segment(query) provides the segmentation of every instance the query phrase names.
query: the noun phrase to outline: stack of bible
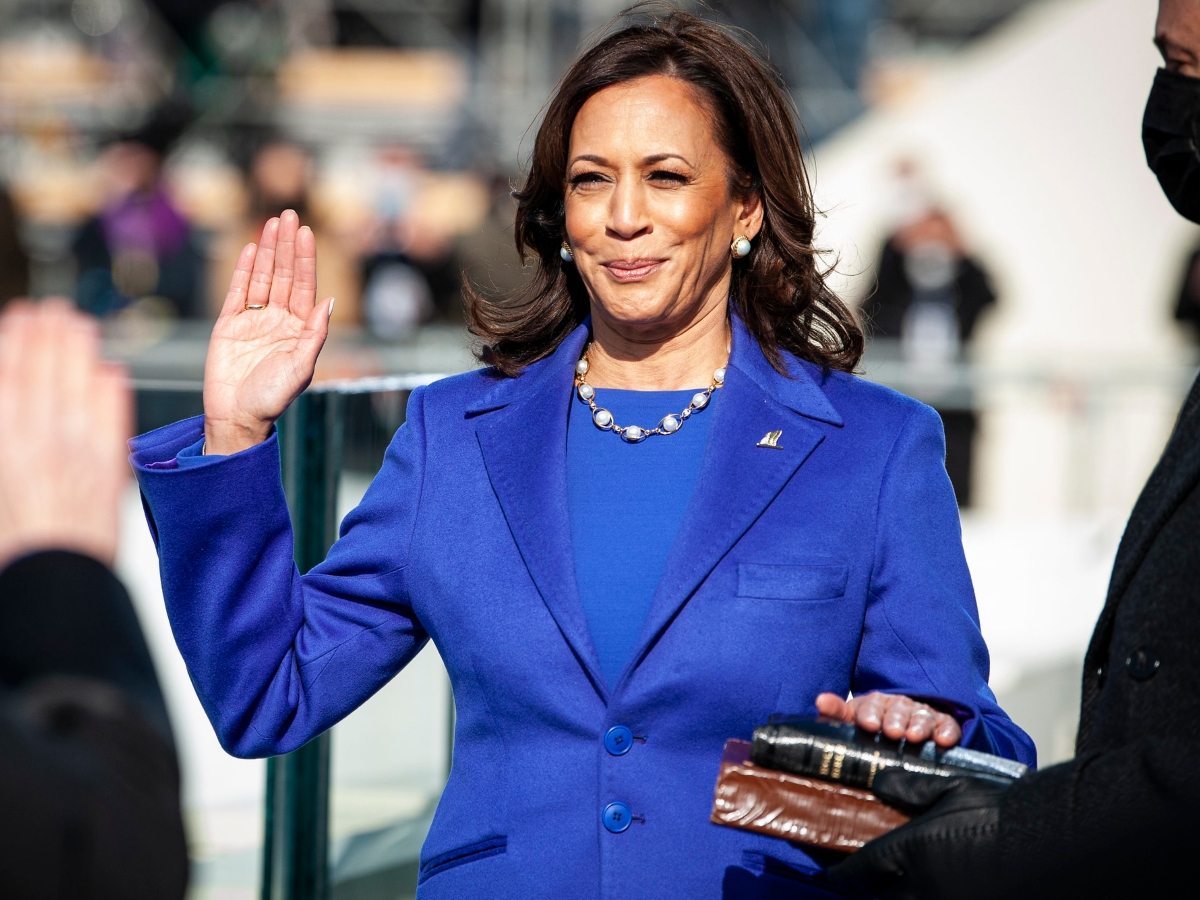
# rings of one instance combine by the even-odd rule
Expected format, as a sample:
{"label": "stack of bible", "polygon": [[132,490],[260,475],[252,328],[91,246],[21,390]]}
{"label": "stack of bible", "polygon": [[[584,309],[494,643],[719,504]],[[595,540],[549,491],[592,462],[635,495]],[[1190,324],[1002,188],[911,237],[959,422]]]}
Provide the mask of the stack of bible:
{"label": "stack of bible", "polygon": [[776,716],[754,730],[751,741],[731,739],[726,742],[714,793],[711,821],[807,845],[853,853],[866,842],[909,820],[905,813],[885,803],[871,791],[877,773],[893,766],[935,777],[965,775],[1007,783],[1021,776],[1027,768],[1021,763],[962,747],[940,749],[931,741],[916,745],[891,740],[844,723],[815,718]]}

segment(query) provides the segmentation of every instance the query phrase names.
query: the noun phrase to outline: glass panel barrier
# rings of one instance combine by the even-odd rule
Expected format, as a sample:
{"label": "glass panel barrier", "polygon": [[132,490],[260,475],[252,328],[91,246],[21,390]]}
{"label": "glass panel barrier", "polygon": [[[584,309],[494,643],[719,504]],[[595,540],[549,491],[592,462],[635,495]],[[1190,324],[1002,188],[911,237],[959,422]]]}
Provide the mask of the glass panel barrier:
{"label": "glass panel barrier", "polygon": [[[267,776],[267,845],[264,849],[263,898],[327,897],[348,900],[411,897],[415,892],[419,851],[447,774],[452,716],[447,676],[435,649],[429,644],[405,671],[331,731],[292,754],[270,761]],[[296,534],[297,562],[303,570],[319,561],[334,538],[338,524],[362,496],[381,463],[390,438],[402,422],[411,388],[433,376],[415,375],[333,382],[313,387],[299,398],[280,423],[285,480]]]}
{"label": "glass panel barrier", "polygon": [[[328,837],[329,897],[339,900],[395,900],[414,896],[419,851],[447,774],[453,714],[447,675],[434,646],[429,643],[402,673],[332,731]],[[341,388],[344,456],[339,486],[338,521],[359,501],[379,466],[391,437],[402,422],[411,387],[428,379],[424,375],[352,383]]]}
{"label": "glass panel barrier", "polygon": [[[182,775],[183,806],[192,867],[188,900],[257,900],[260,891],[264,818],[265,761],[232,758],[221,748],[191,683],[168,624],[159,576],[157,556],[145,519],[136,485],[130,483],[122,510],[120,547],[116,568],[131,594],[162,684],[175,734]],[[135,375],[136,431],[140,433],[202,412],[202,386],[191,366],[181,365],[173,373],[169,367],[140,366],[141,357],[126,356]],[[169,377],[176,373],[195,377],[193,381]]]}

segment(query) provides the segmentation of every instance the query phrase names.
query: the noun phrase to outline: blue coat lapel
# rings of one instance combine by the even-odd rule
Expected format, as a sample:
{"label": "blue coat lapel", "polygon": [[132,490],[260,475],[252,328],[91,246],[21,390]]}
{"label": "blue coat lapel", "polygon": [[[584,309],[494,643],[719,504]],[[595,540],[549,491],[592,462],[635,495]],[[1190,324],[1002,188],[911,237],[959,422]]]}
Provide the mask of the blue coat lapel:
{"label": "blue coat lapel", "polygon": [[566,445],[567,419],[575,366],[587,338],[587,325],[581,325],[564,340],[552,356],[528,367],[518,378],[505,378],[476,406],[476,410],[493,409],[480,417],[476,432],[489,478],[522,559],[555,622],[602,698],[607,693],[578,592],[566,494]]}
{"label": "blue coat lapel", "polygon": [[[624,677],[634,670],[697,587],[763,512],[821,440],[824,432],[810,418],[840,426],[842,421],[804,365],[789,357],[791,379],[774,370],[737,317],[733,321],[733,345],[725,382],[713,404],[714,421],[697,486],[668,559],[633,659]],[[756,446],[765,436],[780,431],[776,447]]]}
{"label": "blue coat lapel", "polygon": [[[666,566],[626,678],[712,569],[763,512],[821,440],[824,432],[813,420],[841,426],[841,420],[807,366],[788,356],[789,377],[774,371],[738,318],[734,318],[731,357],[724,386],[712,406],[713,432],[701,466],[700,479]],[[601,698],[608,695],[578,593],[566,495],[566,429],[575,366],[589,334],[586,323],[569,334],[552,356],[528,367],[518,378],[503,378],[468,414],[480,414],[476,432],[488,475],[519,552],[548,609]],[[757,447],[760,440],[775,430],[781,432],[775,447]]]}

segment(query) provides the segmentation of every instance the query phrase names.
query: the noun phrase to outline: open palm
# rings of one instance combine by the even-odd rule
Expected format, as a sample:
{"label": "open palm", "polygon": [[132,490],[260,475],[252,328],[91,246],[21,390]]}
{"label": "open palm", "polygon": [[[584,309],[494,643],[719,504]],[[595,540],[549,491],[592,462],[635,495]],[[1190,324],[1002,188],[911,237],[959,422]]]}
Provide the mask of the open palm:
{"label": "open palm", "polygon": [[212,333],[205,366],[204,393],[206,451],[213,453],[232,453],[265,440],[276,420],[312,380],[318,355],[327,337],[332,298],[316,304],[316,258],[314,234],[291,209],[265,223],[259,244],[247,244],[239,256],[225,301]]}

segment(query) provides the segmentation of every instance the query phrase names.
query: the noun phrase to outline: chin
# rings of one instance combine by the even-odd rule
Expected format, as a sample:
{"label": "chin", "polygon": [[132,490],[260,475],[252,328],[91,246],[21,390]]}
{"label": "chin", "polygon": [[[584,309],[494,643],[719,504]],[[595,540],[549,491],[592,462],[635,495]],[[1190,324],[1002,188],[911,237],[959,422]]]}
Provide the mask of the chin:
{"label": "chin", "polygon": [[665,323],[671,316],[669,305],[663,298],[663,292],[645,284],[635,284],[608,288],[601,296],[599,300],[593,300],[593,306],[603,311],[605,317],[614,322],[637,323],[649,325]]}
{"label": "chin", "polygon": [[614,326],[623,329],[631,329],[641,331],[673,331],[673,318],[662,309],[649,309],[645,306],[622,307],[614,308],[609,305],[604,305],[602,317]]}

